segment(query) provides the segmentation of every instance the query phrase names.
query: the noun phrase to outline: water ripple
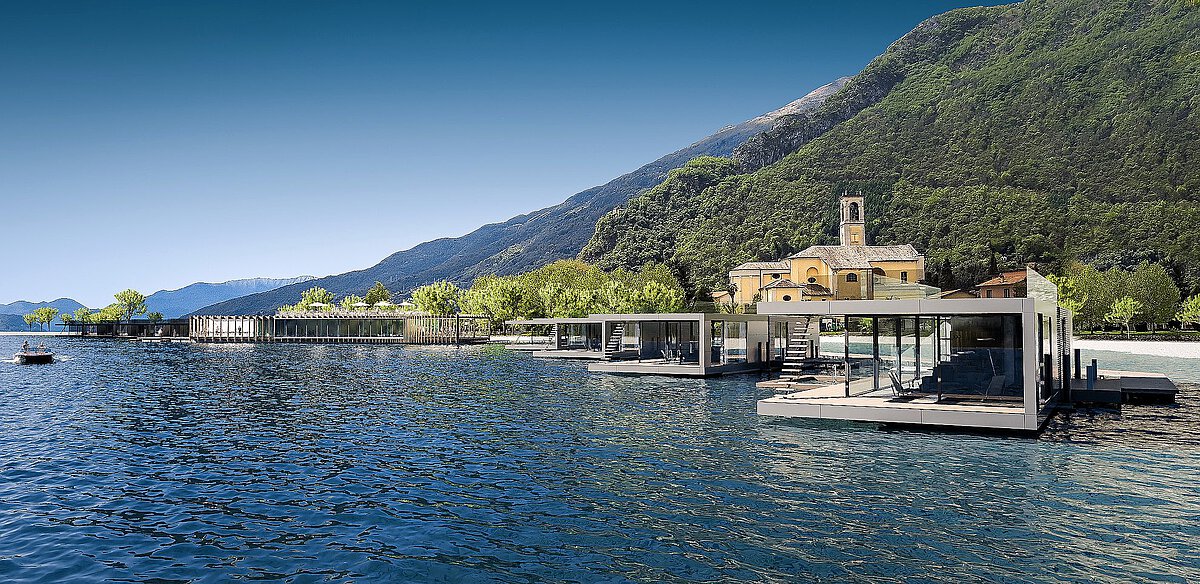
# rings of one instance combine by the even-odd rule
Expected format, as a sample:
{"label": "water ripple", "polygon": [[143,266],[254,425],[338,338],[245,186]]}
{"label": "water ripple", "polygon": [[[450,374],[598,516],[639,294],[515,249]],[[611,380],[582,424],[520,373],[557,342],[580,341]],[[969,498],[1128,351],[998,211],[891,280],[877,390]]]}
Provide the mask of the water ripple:
{"label": "water ripple", "polygon": [[70,359],[46,368],[0,364],[0,575],[11,582],[89,580],[177,582],[264,579],[291,581],[668,582],[743,580],[778,582],[821,580],[880,582],[1200,580],[1200,507],[1193,484],[1200,468],[1200,408],[1189,385],[1180,406],[1127,408],[1121,412],[1082,411],[1058,417],[1040,439],[883,430],[868,425],[758,418],[752,377],[698,380],[592,375],[580,363],[544,361],[494,348],[264,345],[149,346],[118,342],[63,340],[58,350]]}

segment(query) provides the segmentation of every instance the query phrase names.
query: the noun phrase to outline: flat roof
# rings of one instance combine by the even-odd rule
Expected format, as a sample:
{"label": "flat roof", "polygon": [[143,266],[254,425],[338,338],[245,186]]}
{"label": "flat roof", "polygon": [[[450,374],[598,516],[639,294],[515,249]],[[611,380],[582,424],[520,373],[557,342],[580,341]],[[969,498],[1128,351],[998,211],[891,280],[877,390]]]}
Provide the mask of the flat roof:
{"label": "flat roof", "polygon": [[592,314],[587,317],[557,318],[548,317],[529,319],[517,319],[506,321],[506,324],[519,325],[587,324],[597,324],[605,322],[624,321],[683,321],[726,320],[742,321],[765,320],[769,317],[765,314],[735,314],[713,313],[630,313],[626,314]]}
{"label": "flat roof", "polygon": [[597,318],[603,321],[689,321],[716,320],[766,320],[767,315],[759,314],[736,314],[714,313],[634,313],[632,314],[595,314],[590,317]]}
{"label": "flat roof", "polygon": [[758,315],[834,315],[838,316],[873,315],[1000,314],[1029,312],[1034,310],[1034,298],[968,298],[964,299],[879,300],[851,300],[772,302],[761,302],[757,304]]}
{"label": "flat roof", "polygon": [[590,317],[565,317],[561,318],[545,317],[540,318],[526,319],[516,319],[505,321],[505,324],[516,325],[542,325],[565,324],[598,324],[603,321]]}

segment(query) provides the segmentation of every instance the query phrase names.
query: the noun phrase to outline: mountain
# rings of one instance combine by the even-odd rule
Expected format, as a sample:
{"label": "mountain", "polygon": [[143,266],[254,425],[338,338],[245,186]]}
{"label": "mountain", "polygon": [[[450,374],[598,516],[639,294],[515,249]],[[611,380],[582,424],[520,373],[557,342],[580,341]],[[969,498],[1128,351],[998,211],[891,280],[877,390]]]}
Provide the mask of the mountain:
{"label": "mountain", "polygon": [[575,257],[591,235],[597,219],[640,192],[661,182],[669,171],[696,157],[707,155],[726,156],[749,138],[770,128],[781,118],[797,115],[818,106],[847,82],[847,77],[821,87],[780,109],[739,124],[729,126],[687,147],[669,154],[613,181],[575,194],[560,204],[494,224],[486,225],[462,237],[433,240],[391,255],[371,268],[328,277],[300,285],[293,285],[208,306],[197,312],[203,314],[247,314],[272,313],[279,305],[295,302],[303,289],[314,285],[324,287],[339,296],[351,293],[362,294],[376,281],[381,281],[392,290],[402,293],[422,284],[444,279],[465,285],[481,274],[511,274],[529,270],[556,260]]}
{"label": "mountain", "polygon": [[[84,306],[80,303],[70,298],[60,298],[52,301],[42,302],[15,301],[9,304],[0,304],[0,314],[15,315],[21,316],[31,313],[38,308],[47,307],[52,307],[58,309],[60,313],[70,313]],[[23,331],[24,324],[22,320],[21,325]]]}
{"label": "mountain", "polygon": [[29,328],[25,323],[22,315],[8,314],[0,314],[0,332],[23,331],[31,330]]}
{"label": "mountain", "polygon": [[167,318],[177,318],[209,305],[239,297],[274,290],[284,286],[312,281],[314,276],[302,276],[283,279],[255,278],[234,280],[220,283],[195,283],[176,290],[165,290],[156,292],[147,297],[146,304],[148,312],[160,312]]}
{"label": "mountain", "polygon": [[660,260],[673,268],[696,297],[726,285],[726,271],[738,262],[781,258],[809,245],[836,242],[837,196],[845,190],[862,191],[867,198],[868,238],[875,244],[911,243],[927,255],[928,280],[946,288],[972,284],[982,279],[993,256],[1002,269],[1036,261],[1052,270],[1077,259],[1104,268],[1149,260],[1163,263],[1186,291],[1200,288],[1200,145],[1200,2],[1193,0],[1095,2],[1091,0],[1027,0],[1019,4],[961,9],[929,18],[896,42],[821,106],[783,117],[769,130],[746,141],[728,158],[698,160],[602,218],[580,257],[608,269]]}

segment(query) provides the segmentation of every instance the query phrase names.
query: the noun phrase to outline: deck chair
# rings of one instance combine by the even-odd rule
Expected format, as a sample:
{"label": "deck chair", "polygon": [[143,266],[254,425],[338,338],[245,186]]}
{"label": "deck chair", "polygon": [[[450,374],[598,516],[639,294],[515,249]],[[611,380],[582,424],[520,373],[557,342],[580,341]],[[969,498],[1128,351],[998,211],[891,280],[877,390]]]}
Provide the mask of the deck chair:
{"label": "deck chair", "polygon": [[889,371],[888,374],[894,395],[897,396],[905,395],[911,392],[911,390],[906,388],[899,378],[895,371]]}
{"label": "deck chair", "polygon": [[1004,375],[994,375],[991,379],[985,391],[984,396],[985,398],[990,397],[993,391],[998,391],[1002,389],[1006,378]]}

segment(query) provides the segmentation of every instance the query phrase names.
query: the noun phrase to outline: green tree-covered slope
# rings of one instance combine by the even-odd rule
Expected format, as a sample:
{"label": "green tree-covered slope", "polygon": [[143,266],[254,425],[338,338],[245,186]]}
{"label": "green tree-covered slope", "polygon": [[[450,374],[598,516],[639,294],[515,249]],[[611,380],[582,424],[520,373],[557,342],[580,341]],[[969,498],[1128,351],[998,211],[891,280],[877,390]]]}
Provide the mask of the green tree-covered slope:
{"label": "green tree-covered slope", "polygon": [[[843,190],[861,190],[868,196],[868,235],[876,244],[911,243],[928,255],[929,280],[945,287],[972,284],[985,275],[993,259],[1002,268],[1036,261],[1055,269],[1073,258],[1100,266],[1135,266],[1140,260],[1162,261],[1187,291],[1200,289],[1200,3],[1190,0],[1096,2],[1088,0],[1030,0],[1014,5],[961,9],[930,18],[897,42],[818,109],[789,117],[739,148],[732,159],[702,158],[671,174],[666,181],[603,217],[580,257],[608,269],[665,261],[695,295],[724,286],[726,270],[743,260],[779,258],[809,245],[836,242],[836,196]],[[952,278],[939,277],[948,261]]]}

